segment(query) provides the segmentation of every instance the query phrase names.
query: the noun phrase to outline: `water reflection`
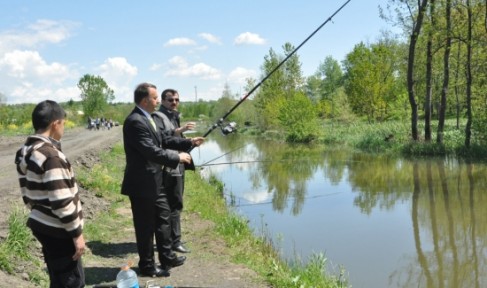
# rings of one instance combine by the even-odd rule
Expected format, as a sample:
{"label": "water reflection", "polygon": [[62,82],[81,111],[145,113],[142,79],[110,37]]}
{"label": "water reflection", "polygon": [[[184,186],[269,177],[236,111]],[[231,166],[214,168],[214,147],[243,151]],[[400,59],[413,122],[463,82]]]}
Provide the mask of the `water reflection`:
{"label": "water reflection", "polygon": [[[409,267],[396,274],[405,274],[407,281],[403,287],[410,287],[419,283],[424,283],[421,287],[485,287],[486,281],[485,244],[485,215],[485,190],[475,189],[476,184],[485,188],[485,166],[451,161],[439,161],[423,163],[413,162],[414,189],[412,199],[412,219],[417,259],[422,271],[416,271],[416,259],[412,259]],[[424,243],[430,243],[433,247],[428,249]],[[480,168],[475,174],[473,171],[475,166]],[[424,229],[424,233],[420,233],[420,227]]]}
{"label": "water reflection", "polygon": [[[375,156],[339,150],[329,151],[308,146],[294,146],[262,140],[253,140],[235,137],[217,138],[207,144],[208,151],[203,146],[199,154],[203,156],[197,164],[227,153],[216,162],[222,163],[241,162],[233,165],[212,166],[210,172],[220,176],[226,185],[227,192],[240,199],[236,202],[238,211],[248,217],[255,226],[260,228],[263,214],[267,226],[276,235],[281,235],[291,243],[283,243],[284,256],[291,256],[297,250],[305,257],[313,252],[324,251],[335,263],[344,265],[350,274],[351,284],[355,287],[487,287],[486,244],[487,220],[486,195],[487,182],[485,165],[466,163],[453,159],[417,160],[413,161],[382,156]],[[324,199],[317,198],[335,194],[339,196]],[[270,205],[252,205],[257,203]]]}

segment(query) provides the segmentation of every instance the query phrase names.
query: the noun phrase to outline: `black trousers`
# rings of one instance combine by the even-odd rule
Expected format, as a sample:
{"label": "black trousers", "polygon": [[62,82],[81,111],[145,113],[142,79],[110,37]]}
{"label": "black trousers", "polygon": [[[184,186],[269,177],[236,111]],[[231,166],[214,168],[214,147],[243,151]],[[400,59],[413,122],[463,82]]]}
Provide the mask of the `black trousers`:
{"label": "black trousers", "polygon": [[170,209],[166,195],[161,192],[156,199],[137,197],[130,196],[131,206],[136,237],[137,246],[139,257],[139,269],[147,271],[155,269],[154,250],[154,236],[155,238],[159,261],[162,265],[166,265],[178,256],[171,250],[172,245],[171,238]]}
{"label": "black trousers", "polygon": [[184,171],[182,176],[172,176],[171,173],[164,171],[163,178],[163,191],[167,196],[169,204],[170,210],[171,237],[173,247],[181,245],[181,214],[183,207],[184,180]]}
{"label": "black trousers", "polygon": [[75,253],[75,249],[73,239],[67,238],[56,238],[34,231],[33,234],[41,244],[44,260],[47,266],[50,280],[50,288],[79,288],[85,286],[85,277],[81,259],[76,261],[72,260],[72,257]]}

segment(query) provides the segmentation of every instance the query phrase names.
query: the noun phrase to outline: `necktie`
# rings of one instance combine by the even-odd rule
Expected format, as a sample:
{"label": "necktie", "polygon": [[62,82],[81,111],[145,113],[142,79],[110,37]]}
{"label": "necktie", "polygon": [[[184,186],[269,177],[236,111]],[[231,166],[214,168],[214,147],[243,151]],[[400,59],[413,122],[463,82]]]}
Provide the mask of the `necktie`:
{"label": "necktie", "polygon": [[152,117],[151,118],[150,116],[149,121],[154,129],[156,131],[157,131],[155,122],[154,121]]}

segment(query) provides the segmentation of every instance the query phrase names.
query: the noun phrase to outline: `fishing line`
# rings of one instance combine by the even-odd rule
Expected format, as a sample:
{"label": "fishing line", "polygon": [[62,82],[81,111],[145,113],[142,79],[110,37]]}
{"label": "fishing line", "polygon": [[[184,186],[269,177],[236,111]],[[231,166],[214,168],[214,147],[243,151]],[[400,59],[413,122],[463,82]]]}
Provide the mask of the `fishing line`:
{"label": "fishing line", "polygon": [[211,166],[207,164],[210,163],[220,158],[236,151],[241,149],[246,146],[246,145],[247,144],[243,145],[226,153],[223,154],[204,163],[200,165],[199,165],[195,167],[209,166]]}
{"label": "fishing line", "polygon": [[[310,161],[307,159],[292,159],[270,160],[253,160],[241,161],[223,162],[210,164],[206,164],[221,157],[225,155],[223,155],[210,161],[204,163],[200,165],[196,166],[197,167],[213,166],[222,165],[244,164],[258,163],[275,162],[287,162],[291,161],[295,162],[299,162]],[[358,163],[367,162],[369,161],[359,160],[335,160],[332,162],[339,163]],[[227,154],[232,152],[232,151],[227,153]]]}
{"label": "fishing line", "polygon": [[209,164],[204,163],[204,164],[196,166],[197,167],[209,166],[224,165],[243,164],[251,163],[270,162],[278,162],[287,161],[285,160],[252,160],[248,161],[243,161],[225,162]]}
{"label": "fishing line", "polygon": [[[320,198],[332,196],[340,194],[341,194],[345,193],[340,191],[338,192],[330,193],[322,195],[318,195],[310,196],[303,198],[303,200]],[[274,202],[270,201],[266,201],[268,202],[252,203],[235,205],[231,205],[232,207],[236,207],[236,208],[249,206],[266,205],[271,204]],[[242,197],[236,196],[234,194],[222,193],[226,196],[231,199],[233,198],[246,201],[249,202],[248,200]],[[288,196],[286,200],[288,201],[297,198],[294,196]]]}
{"label": "fishing line", "polygon": [[[331,21],[333,17],[341,11],[351,0],[348,0],[338,9],[325,21],[316,29],[298,46],[288,55],[272,70],[241,99],[213,125],[210,128],[202,137],[207,137],[212,131],[218,127],[221,127],[223,133],[223,121],[242,103],[255,91],[275,72],[291,57],[311,38],[324,26]],[[188,150],[188,154],[189,152],[195,147],[192,147]]]}

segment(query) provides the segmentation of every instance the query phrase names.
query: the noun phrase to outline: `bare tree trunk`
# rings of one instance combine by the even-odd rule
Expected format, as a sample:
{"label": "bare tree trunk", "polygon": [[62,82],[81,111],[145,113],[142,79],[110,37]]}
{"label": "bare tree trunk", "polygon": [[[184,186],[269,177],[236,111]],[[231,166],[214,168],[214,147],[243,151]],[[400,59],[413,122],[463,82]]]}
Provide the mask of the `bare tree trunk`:
{"label": "bare tree trunk", "polygon": [[456,60],[457,62],[455,77],[455,87],[456,107],[456,128],[460,130],[460,108],[459,89],[458,84],[459,86],[460,63],[461,43],[459,40],[458,44],[458,48]]}
{"label": "bare tree trunk", "polygon": [[425,115],[425,141],[430,142],[431,140],[431,121],[432,107],[431,103],[432,93],[432,70],[433,54],[432,50],[433,40],[434,18],[434,0],[431,0],[430,11],[431,22],[431,26],[428,32],[427,46],[426,53],[426,91],[424,107]]}
{"label": "bare tree trunk", "polygon": [[411,108],[411,128],[412,136],[413,140],[418,141],[418,105],[416,101],[415,91],[414,86],[414,70],[415,50],[418,38],[422,27],[426,6],[428,2],[427,0],[423,0],[418,8],[418,14],[417,19],[412,32],[410,36],[410,40],[408,58],[407,84],[408,88],[408,92],[409,100]]}
{"label": "bare tree trunk", "polygon": [[471,102],[472,75],[471,71],[472,47],[472,9],[471,5],[470,0],[466,0],[468,18],[467,49],[466,76],[466,94],[467,116],[467,122],[465,130],[465,145],[467,148],[470,147],[471,141],[472,111]]}
{"label": "bare tree trunk", "polygon": [[447,101],[446,101],[448,93],[449,83],[449,62],[451,47],[451,41],[452,43],[451,34],[451,0],[446,0],[446,42],[444,56],[444,75],[443,84],[440,103],[439,116],[439,120],[437,134],[437,143],[443,143],[443,136],[445,120],[446,109]]}

